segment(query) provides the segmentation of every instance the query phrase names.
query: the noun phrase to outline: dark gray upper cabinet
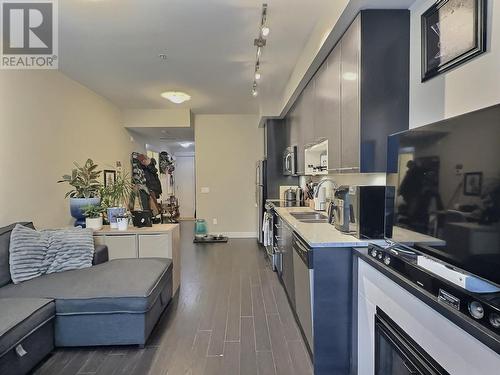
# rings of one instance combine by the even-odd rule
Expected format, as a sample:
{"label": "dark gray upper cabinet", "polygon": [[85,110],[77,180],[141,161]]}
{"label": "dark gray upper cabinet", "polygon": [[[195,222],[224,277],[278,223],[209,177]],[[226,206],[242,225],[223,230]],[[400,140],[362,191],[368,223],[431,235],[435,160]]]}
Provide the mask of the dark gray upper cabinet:
{"label": "dark gray upper cabinet", "polygon": [[360,80],[361,46],[360,30],[361,26],[360,16],[358,16],[346,32],[340,41],[341,55],[341,161],[341,169],[344,171],[360,171]]}
{"label": "dark gray upper cabinet", "polygon": [[363,10],[356,18],[298,98],[286,117],[290,124],[290,145],[298,145],[298,173],[303,174],[305,170],[304,151],[307,146],[328,138],[329,158],[329,171],[334,172],[382,172],[386,171],[387,139],[388,135],[407,129],[409,122],[409,72],[410,16],[408,10]]}
{"label": "dark gray upper cabinet", "polygon": [[320,142],[326,139],[328,140],[328,166],[330,170],[340,168],[341,164],[341,87],[340,83],[341,75],[341,54],[340,45],[337,45],[317,72],[315,78],[315,94],[314,117],[314,143]]}
{"label": "dark gray upper cabinet", "polygon": [[361,42],[360,119],[360,152],[361,172],[385,172],[387,167],[387,139],[388,135],[408,129],[409,125],[409,57],[410,35],[410,15],[408,10],[367,10],[361,12],[361,21],[360,38]]}
{"label": "dark gray upper cabinet", "polygon": [[305,148],[312,144],[314,138],[315,98],[315,89],[314,80],[311,80],[304,90],[301,96],[300,102],[298,107],[299,111],[299,131],[298,154],[297,161],[298,165],[297,170],[298,174],[304,174],[305,170]]}

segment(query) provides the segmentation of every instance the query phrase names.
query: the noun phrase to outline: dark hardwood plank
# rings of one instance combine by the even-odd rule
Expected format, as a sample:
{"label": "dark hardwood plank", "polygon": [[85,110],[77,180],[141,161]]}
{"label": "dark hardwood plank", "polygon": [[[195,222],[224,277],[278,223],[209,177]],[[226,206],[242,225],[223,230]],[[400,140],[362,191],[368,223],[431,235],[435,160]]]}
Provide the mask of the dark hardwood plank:
{"label": "dark hardwood plank", "polygon": [[288,346],[292,362],[292,366],[294,370],[296,375],[313,375],[313,371],[310,360],[309,356],[303,342],[299,340],[295,341],[289,341]]}
{"label": "dark hardwood plank", "polygon": [[203,375],[205,370],[207,354],[211,333],[208,331],[201,331],[197,333],[195,343],[193,349],[193,354],[190,375]]}
{"label": "dark hardwood plank", "polygon": [[255,330],[256,348],[257,351],[270,351],[271,349],[268,326],[267,321],[266,314],[264,308],[262,291],[260,285],[252,286],[252,298]]}
{"label": "dark hardwood plank", "polygon": [[241,283],[239,271],[240,270],[234,269],[233,270],[231,277],[230,293],[229,300],[227,320],[226,327],[226,334],[225,341],[240,341],[240,325],[241,303]]}
{"label": "dark hardwood plank", "polygon": [[297,325],[288,301],[285,290],[284,290],[282,285],[278,282],[273,283],[273,291],[277,305],[279,316],[282,323],[283,328],[285,336],[288,341],[301,339],[300,336]]}
{"label": "dark hardwood plank", "polygon": [[227,342],[225,343],[223,360],[221,372],[220,374],[225,374],[238,375],[240,372],[240,342]]}
{"label": "dark hardwood plank", "polygon": [[288,375],[293,374],[293,370],[291,366],[291,361],[286,339],[285,338],[284,330],[279,315],[273,314],[267,316],[268,320],[273,355],[276,368],[276,375]]}
{"label": "dark hardwood plank", "polygon": [[35,372],[36,375],[52,375],[59,374],[62,370],[75,356],[78,350],[72,349],[64,349],[54,354],[50,361],[47,362],[47,366],[43,366],[37,369]]}
{"label": "dark hardwood plank", "polygon": [[98,375],[114,375],[121,372],[125,361],[125,355],[121,354],[113,355],[109,354],[104,361],[95,374]]}
{"label": "dark hardwood plank", "polygon": [[110,349],[106,348],[95,348],[87,360],[78,371],[78,374],[85,374],[90,373],[92,374],[96,372],[102,364],[106,358],[110,351]]}
{"label": "dark hardwood plank", "polygon": [[206,365],[204,373],[204,375],[220,375],[224,373],[222,373],[223,361],[223,357],[221,356],[215,356],[211,357],[207,357],[206,360]]}
{"label": "dark hardwood plank", "polygon": [[274,314],[278,313],[277,306],[272,288],[271,278],[275,278],[276,276],[272,271],[267,268],[262,268],[258,270],[260,275],[265,310],[267,314]]}
{"label": "dark hardwood plank", "polygon": [[272,352],[268,351],[270,352],[257,352],[257,359],[258,375],[274,375],[276,374],[273,355]]}
{"label": "dark hardwood plank", "polygon": [[217,355],[222,355],[224,350],[224,343],[226,335],[226,327],[227,323],[229,299],[230,285],[230,278],[226,274],[225,277],[221,277],[217,292],[217,300],[211,338],[208,351],[208,356]]}
{"label": "dark hardwood plank", "polygon": [[250,276],[245,273],[241,277],[241,317],[249,317],[253,316],[251,296],[251,287]]}
{"label": "dark hardwood plank", "polygon": [[84,349],[76,351],[73,355],[71,359],[61,370],[58,374],[65,375],[71,375],[77,373],[89,359],[93,355],[93,351],[90,349]]}
{"label": "dark hardwood plank", "polygon": [[241,317],[241,339],[240,362],[240,375],[256,375],[257,373],[256,359],[255,338],[255,333],[253,317]]}

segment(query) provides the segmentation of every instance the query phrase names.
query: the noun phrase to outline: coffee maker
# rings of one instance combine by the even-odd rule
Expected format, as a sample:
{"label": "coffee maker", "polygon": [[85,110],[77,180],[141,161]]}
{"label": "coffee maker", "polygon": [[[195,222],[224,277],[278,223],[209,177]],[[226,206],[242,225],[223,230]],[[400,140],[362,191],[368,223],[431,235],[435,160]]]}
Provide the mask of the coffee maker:
{"label": "coffee maker", "polygon": [[351,222],[354,222],[354,218],[353,207],[351,201],[351,197],[349,193],[350,188],[346,185],[343,185],[336,189],[334,194],[333,205],[333,219],[335,228],[340,231],[346,233],[350,231],[350,226]]}
{"label": "coffee maker", "polygon": [[344,233],[350,233],[360,239],[383,239],[385,236],[392,237],[392,227],[391,223],[387,223],[387,228],[385,218],[386,212],[385,208],[394,200],[393,195],[390,194],[391,190],[385,186],[348,186],[344,185],[339,187],[334,194],[333,208],[333,219],[335,228]]}

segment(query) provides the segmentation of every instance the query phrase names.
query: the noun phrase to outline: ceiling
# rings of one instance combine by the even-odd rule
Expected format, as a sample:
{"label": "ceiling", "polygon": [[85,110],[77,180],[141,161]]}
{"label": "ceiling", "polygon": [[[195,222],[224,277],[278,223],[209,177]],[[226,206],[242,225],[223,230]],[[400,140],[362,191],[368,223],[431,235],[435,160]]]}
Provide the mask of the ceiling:
{"label": "ceiling", "polygon": [[[148,127],[133,127],[127,129],[136,140],[142,141],[146,144],[146,148],[159,152],[162,151],[168,151],[172,154],[195,152],[194,137],[194,127],[184,128],[170,128]],[[190,143],[189,147],[184,147],[179,144],[182,143]]]}
{"label": "ceiling", "polygon": [[[281,95],[303,48],[320,17],[328,10],[328,0],[268,0],[268,20],[271,31],[262,59],[262,94],[256,100],[251,94],[255,56],[253,40],[257,35],[262,4],[265,0],[65,0],[59,2],[60,26],[60,70],[122,108],[179,108],[159,96],[161,92],[169,90],[182,90],[192,95],[192,100],[179,106],[191,108],[194,113],[259,113],[259,105],[265,98]],[[164,61],[157,56],[164,52],[168,58]]]}

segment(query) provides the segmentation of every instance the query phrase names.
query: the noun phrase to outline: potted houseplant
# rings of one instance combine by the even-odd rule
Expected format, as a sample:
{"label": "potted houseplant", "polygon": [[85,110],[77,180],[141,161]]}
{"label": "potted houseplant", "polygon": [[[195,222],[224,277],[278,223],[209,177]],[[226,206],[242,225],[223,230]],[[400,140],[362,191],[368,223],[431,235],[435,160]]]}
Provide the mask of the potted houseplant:
{"label": "potted houseplant", "polygon": [[91,205],[96,206],[100,204],[100,199],[99,195],[101,187],[102,186],[99,180],[101,172],[97,170],[97,165],[89,158],[82,167],[75,162],[75,166],[70,175],[65,175],[57,183],[67,183],[73,188],[68,192],[66,193],[65,198],[70,198],[70,211],[72,216],[76,219],[75,226],[85,226],[85,217],[82,211],[83,207]]}
{"label": "potted houseplant", "polygon": [[100,205],[90,205],[82,208],[82,210],[86,219],[85,220],[86,227],[95,230],[100,230],[103,225],[103,213],[107,210]]}
{"label": "potted houseplant", "polygon": [[112,229],[117,229],[118,227],[116,217],[126,215],[126,204],[131,194],[132,184],[130,177],[126,172],[118,174],[114,183],[105,187],[101,188],[102,205],[107,208],[107,218]]}

